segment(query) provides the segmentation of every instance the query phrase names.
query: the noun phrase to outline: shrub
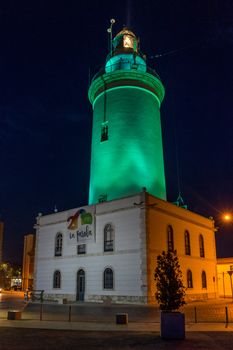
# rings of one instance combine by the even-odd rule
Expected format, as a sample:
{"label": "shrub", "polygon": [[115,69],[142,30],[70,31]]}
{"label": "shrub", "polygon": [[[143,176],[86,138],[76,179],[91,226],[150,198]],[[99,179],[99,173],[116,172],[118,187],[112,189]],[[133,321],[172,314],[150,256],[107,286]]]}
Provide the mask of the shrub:
{"label": "shrub", "polygon": [[182,278],[182,274],[176,251],[173,252],[169,251],[167,252],[163,251],[162,254],[157,257],[157,266],[154,274],[156,285],[157,290],[155,294],[156,300],[158,301],[161,310],[172,311],[178,310],[182,306],[185,304],[185,289]]}

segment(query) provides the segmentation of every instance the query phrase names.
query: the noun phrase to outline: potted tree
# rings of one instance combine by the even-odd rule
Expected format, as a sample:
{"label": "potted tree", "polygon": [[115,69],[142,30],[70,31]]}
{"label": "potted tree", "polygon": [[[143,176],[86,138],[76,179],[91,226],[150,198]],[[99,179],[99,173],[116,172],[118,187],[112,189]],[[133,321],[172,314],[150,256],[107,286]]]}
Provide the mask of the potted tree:
{"label": "potted tree", "polygon": [[169,251],[167,252],[163,251],[162,254],[157,257],[157,266],[154,274],[156,285],[156,290],[155,297],[159,304],[161,312],[160,325],[160,336],[165,339],[185,339],[185,321],[184,314],[178,311],[180,307],[185,304],[185,289],[182,278],[182,274],[176,251]]}

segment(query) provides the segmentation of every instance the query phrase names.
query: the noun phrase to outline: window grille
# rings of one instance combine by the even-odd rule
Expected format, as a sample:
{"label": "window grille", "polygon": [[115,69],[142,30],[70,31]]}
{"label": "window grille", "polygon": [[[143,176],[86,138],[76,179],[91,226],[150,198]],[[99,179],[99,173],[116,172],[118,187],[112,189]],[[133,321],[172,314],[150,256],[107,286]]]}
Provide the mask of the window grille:
{"label": "window grille", "polygon": [[113,289],[113,272],[111,268],[106,268],[104,271],[104,289]]}
{"label": "window grille", "polygon": [[169,225],[167,229],[167,245],[168,251],[172,251],[173,253],[174,249],[174,244],[173,229],[171,225]]}
{"label": "window grille", "polygon": [[60,270],[59,272],[58,270],[54,272],[53,281],[53,288],[61,288],[61,275]]}
{"label": "window grille", "polygon": [[204,239],[202,235],[200,235],[199,238],[199,243],[200,253],[200,257],[205,257],[204,243]]}
{"label": "window grille", "polygon": [[114,247],[114,230],[111,224],[106,224],[104,228],[104,252],[106,252],[113,251]]}
{"label": "window grille", "polygon": [[62,250],[63,240],[62,233],[58,233],[56,236],[55,241],[55,256],[61,256],[62,254]]}
{"label": "window grille", "polygon": [[206,288],[205,289],[207,288],[207,284],[206,273],[205,271],[202,271],[201,279],[202,281],[202,288]]}
{"label": "window grille", "polygon": [[190,235],[188,231],[186,229],[185,234],[185,254],[187,255],[191,255],[190,239]]}
{"label": "window grille", "polygon": [[187,288],[193,288],[193,283],[192,274],[191,270],[188,270],[187,273]]}
{"label": "window grille", "polygon": [[78,255],[82,254],[86,254],[86,244],[81,244],[77,246],[77,253]]}

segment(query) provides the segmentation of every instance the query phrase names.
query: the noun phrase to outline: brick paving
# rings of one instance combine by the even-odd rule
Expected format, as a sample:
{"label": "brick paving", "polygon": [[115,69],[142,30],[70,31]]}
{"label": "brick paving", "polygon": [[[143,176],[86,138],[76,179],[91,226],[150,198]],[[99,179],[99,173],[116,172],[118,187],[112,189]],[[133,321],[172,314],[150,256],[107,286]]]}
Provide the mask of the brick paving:
{"label": "brick paving", "polygon": [[173,349],[188,350],[192,350],[196,349],[201,350],[224,350],[232,350],[233,336],[233,332],[186,332],[186,340],[174,340],[166,341],[161,339],[158,332],[136,332],[106,331],[102,332],[92,331],[51,330],[40,329],[12,328],[0,327],[0,350],[46,350],[89,350],[93,349],[124,350],[134,349],[137,350],[150,350],[154,349],[159,350],[168,350]]}

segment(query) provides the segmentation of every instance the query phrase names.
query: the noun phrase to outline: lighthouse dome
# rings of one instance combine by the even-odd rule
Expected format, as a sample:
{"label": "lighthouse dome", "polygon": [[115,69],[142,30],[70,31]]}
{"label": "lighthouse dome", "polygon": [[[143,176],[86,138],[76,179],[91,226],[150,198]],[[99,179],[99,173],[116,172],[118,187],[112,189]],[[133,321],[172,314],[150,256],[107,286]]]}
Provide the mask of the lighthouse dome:
{"label": "lighthouse dome", "polygon": [[114,38],[112,44],[112,49],[109,56],[107,57],[107,61],[105,67],[106,73],[112,72],[118,70],[132,70],[130,69],[146,72],[146,62],[141,56],[138,51],[138,40],[136,36],[132,31],[127,28],[123,28]]}

